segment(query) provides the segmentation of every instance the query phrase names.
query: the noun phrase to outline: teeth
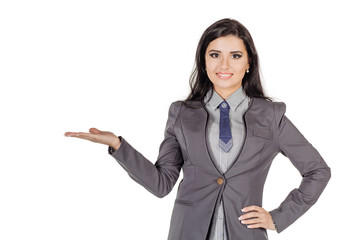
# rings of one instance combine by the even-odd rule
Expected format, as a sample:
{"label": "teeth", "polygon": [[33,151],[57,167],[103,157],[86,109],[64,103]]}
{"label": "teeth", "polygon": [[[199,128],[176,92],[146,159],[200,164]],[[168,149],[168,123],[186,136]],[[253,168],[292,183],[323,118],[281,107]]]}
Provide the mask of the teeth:
{"label": "teeth", "polygon": [[231,75],[232,74],[217,74],[222,77],[227,77]]}

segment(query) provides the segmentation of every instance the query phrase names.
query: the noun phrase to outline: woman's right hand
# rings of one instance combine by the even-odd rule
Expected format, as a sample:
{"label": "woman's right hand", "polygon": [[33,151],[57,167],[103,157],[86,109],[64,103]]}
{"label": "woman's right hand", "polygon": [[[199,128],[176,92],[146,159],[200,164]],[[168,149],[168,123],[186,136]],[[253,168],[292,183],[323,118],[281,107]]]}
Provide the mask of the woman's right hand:
{"label": "woman's right hand", "polygon": [[64,135],[68,137],[76,137],[81,139],[85,139],[96,143],[99,143],[107,145],[115,149],[116,150],[120,147],[121,143],[119,139],[116,135],[111,132],[105,131],[101,131],[95,128],[89,128],[89,133],[83,132],[66,132]]}

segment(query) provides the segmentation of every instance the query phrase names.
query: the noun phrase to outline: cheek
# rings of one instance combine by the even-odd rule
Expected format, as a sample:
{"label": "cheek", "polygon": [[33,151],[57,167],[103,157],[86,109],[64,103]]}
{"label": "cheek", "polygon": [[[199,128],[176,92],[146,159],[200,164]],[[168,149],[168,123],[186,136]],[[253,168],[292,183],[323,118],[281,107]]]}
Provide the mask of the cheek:
{"label": "cheek", "polygon": [[216,76],[217,69],[217,65],[215,64],[211,64],[211,63],[207,65],[206,70],[209,77],[212,76],[212,77]]}
{"label": "cheek", "polygon": [[242,75],[245,74],[246,70],[248,67],[249,66],[245,63],[244,63],[240,65],[238,65],[236,69],[237,73]]}
{"label": "cheek", "polygon": [[208,61],[206,61],[205,64],[206,69],[211,69],[211,63]]}
{"label": "cheek", "polygon": [[206,57],[205,59],[205,63],[206,69],[216,70],[215,69],[217,68],[218,64],[219,64],[217,60],[209,57]]}
{"label": "cheek", "polygon": [[243,77],[244,79],[245,73],[246,72],[242,72],[239,77],[242,81]]}

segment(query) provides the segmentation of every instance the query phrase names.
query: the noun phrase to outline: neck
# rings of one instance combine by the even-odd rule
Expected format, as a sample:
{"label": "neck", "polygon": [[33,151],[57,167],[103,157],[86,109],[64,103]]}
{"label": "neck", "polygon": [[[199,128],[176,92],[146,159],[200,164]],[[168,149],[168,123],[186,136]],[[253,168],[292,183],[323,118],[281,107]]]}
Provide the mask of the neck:
{"label": "neck", "polygon": [[238,88],[234,89],[218,89],[214,88],[214,90],[221,98],[225,100],[235,92]]}

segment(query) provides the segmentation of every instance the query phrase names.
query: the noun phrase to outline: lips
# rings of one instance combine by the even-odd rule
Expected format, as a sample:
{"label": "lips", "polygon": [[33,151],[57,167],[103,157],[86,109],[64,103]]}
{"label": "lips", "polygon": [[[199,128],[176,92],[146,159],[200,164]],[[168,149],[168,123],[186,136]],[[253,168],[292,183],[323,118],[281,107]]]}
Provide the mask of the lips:
{"label": "lips", "polygon": [[230,79],[231,78],[233,74],[231,73],[216,73],[216,75],[221,79],[225,79],[223,80]]}

